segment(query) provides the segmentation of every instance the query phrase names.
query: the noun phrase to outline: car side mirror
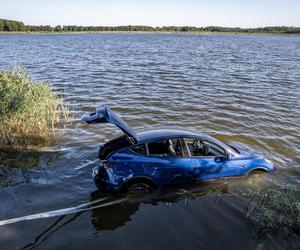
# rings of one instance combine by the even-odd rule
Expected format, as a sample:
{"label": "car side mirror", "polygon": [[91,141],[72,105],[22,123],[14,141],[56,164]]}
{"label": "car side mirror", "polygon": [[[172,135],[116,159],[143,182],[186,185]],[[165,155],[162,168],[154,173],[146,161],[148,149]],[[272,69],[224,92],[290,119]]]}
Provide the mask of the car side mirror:
{"label": "car side mirror", "polygon": [[216,156],[215,158],[215,162],[220,163],[226,161],[228,158],[228,156]]}

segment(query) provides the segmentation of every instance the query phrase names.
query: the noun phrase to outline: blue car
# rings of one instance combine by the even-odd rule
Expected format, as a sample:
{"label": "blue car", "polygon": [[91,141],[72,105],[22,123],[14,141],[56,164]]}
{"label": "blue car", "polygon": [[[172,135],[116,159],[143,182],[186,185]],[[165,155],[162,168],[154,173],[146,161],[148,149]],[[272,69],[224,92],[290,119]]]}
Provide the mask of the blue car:
{"label": "blue car", "polygon": [[155,188],[168,185],[180,184],[224,177],[244,175],[256,170],[273,171],[274,167],[270,161],[266,159],[260,154],[247,150],[231,146],[205,134],[182,130],[166,129],[148,130],[136,133],[131,127],[105,106],[97,109],[96,112],[82,116],[82,120],[90,124],[95,123],[112,123],[118,127],[123,131],[123,135],[108,142],[101,146],[99,152],[100,166],[93,169],[93,177],[98,188],[113,191],[138,192],[146,192]]}

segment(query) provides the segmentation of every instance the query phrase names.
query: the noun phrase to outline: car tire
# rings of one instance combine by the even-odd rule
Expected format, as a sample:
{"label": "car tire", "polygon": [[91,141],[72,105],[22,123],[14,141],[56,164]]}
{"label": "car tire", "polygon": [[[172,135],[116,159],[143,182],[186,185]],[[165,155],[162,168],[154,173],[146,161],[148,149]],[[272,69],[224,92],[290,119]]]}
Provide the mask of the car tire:
{"label": "car tire", "polygon": [[135,183],[131,185],[127,188],[127,193],[132,194],[144,194],[149,193],[152,189],[150,185],[145,183]]}

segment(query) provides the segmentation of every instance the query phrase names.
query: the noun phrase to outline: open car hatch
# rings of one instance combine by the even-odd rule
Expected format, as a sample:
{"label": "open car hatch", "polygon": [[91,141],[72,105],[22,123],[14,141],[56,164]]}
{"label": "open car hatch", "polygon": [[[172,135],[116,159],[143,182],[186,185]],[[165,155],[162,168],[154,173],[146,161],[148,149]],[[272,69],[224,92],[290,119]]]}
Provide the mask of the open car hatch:
{"label": "open car hatch", "polygon": [[104,106],[103,107],[97,108],[95,112],[88,114],[86,114],[81,117],[81,120],[87,122],[88,124],[99,123],[111,123],[119,127],[130,140],[133,144],[138,142],[138,137],[136,133],[131,129],[129,125],[114,113],[108,108],[108,107]]}

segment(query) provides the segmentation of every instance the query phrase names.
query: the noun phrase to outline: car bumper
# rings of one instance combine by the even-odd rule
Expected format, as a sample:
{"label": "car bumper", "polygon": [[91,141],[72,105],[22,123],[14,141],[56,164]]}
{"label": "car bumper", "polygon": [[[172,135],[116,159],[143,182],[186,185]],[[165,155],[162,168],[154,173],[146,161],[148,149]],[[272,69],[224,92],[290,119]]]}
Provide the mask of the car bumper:
{"label": "car bumper", "polygon": [[101,167],[96,167],[92,169],[92,176],[94,180],[96,187],[101,190],[114,191],[119,191],[119,185],[117,185],[114,183],[112,183],[107,172],[102,165]]}

